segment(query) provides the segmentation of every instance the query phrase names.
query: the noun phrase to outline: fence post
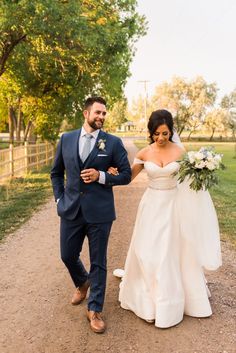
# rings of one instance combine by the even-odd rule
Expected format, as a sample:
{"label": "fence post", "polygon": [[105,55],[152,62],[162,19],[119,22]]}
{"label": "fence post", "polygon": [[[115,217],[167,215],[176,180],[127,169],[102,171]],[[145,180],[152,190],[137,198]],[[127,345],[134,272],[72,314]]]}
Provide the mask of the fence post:
{"label": "fence post", "polygon": [[37,172],[39,169],[39,146],[37,142],[36,143],[36,166]]}
{"label": "fence post", "polygon": [[9,148],[9,154],[10,170],[10,174],[12,178],[14,175],[14,152],[13,150],[14,148],[12,143],[10,143]]}
{"label": "fence post", "polygon": [[24,143],[24,149],[25,163],[25,172],[28,173],[28,143],[26,140]]}

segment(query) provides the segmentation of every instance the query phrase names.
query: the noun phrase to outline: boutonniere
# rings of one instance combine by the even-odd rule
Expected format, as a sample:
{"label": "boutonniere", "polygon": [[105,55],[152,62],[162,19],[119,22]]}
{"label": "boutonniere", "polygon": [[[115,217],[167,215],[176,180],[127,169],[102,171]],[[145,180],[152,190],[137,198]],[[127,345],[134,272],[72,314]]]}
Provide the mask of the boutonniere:
{"label": "boutonniere", "polygon": [[97,145],[100,150],[105,150],[105,146],[106,148],[105,144],[106,140],[102,139],[99,139]]}

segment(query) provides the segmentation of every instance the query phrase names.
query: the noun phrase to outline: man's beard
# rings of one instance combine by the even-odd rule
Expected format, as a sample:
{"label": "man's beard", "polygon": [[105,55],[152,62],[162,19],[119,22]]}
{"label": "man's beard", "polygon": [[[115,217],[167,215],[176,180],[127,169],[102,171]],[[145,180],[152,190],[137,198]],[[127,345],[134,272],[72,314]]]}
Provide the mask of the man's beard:
{"label": "man's beard", "polygon": [[103,127],[103,123],[104,122],[100,121],[101,126],[97,126],[96,123],[96,121],[91,121],[93,122],[87,121],[90,127],[94,130],[95,130],[99,129]]}

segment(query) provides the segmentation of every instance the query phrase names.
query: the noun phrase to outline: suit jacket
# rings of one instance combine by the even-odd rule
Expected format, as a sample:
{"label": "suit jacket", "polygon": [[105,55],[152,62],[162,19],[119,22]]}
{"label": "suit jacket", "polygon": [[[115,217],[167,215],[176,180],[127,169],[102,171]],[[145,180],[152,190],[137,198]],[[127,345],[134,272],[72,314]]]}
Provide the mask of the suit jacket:
{"label": "suit jacket", "polygon": [[[74,220],[80,208],[86,221],[90,223],[104,223],[113,221],[115,218],[115,213],[114,200],[112,188],[115,185],[123,185],[128,184],[131,180],[131,171],[126,151],[121,140],[117,137],[101,131],[99,133],[94,147],[84,164],[79,157],[79,140],[81,129],[62,134],[58,144],[54,162],[51,172],[51,178],[55,200],[60,199],[57,205],[58,216],[70,220]],[[80,176],[81,171],[88,168],[93,168],[105,172],[105,184],[94,182],[89,184],[85,184]],[[119,171],[119,175],[115,176],[111,175],[106,172],[110,166],[117,167]],[[98,143],[101,138],[105,143],[105,148],[102,150]]]}

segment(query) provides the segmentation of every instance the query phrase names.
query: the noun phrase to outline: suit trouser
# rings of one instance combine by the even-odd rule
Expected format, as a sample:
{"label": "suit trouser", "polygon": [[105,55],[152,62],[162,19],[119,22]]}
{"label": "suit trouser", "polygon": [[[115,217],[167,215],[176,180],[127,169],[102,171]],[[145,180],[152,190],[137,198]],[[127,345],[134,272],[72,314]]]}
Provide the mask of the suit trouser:
{"label": "suit trouser", "polygon": [[[62,260],[66,266],[76,287],[79,287],[84,284],[87,279],[90,283],[90,294],[88,300],[88,309],[98,312],[102,311],[105,295],[107,267],[107,250],[108,240],[112,224],[112,222],[108,223],[87,223],[80,210],[75,220],[68,220],[61,218],[61,226],[60,230],[61,236],[61,256]],[[80,258],[80,254],[86,234],[88,238],[90,261],[90,270],[88,274]]]}

